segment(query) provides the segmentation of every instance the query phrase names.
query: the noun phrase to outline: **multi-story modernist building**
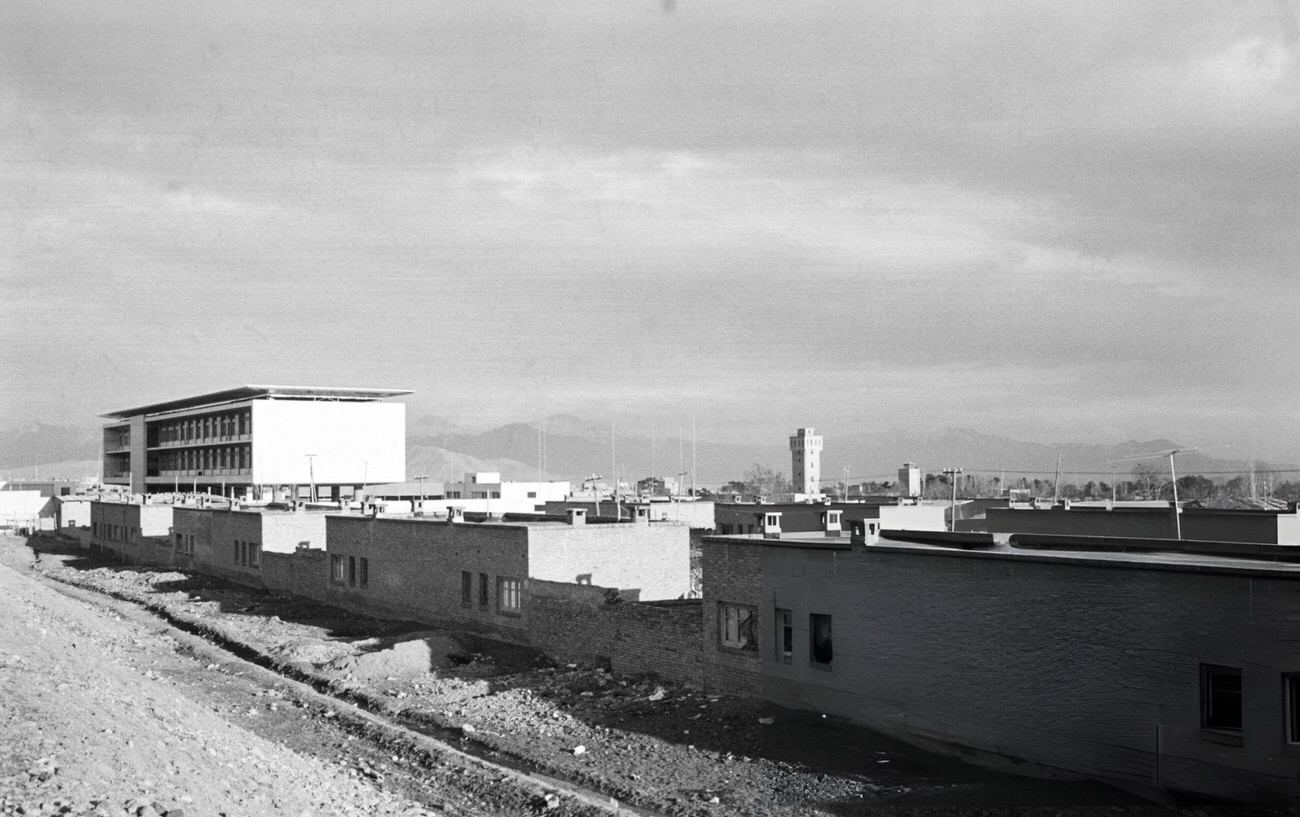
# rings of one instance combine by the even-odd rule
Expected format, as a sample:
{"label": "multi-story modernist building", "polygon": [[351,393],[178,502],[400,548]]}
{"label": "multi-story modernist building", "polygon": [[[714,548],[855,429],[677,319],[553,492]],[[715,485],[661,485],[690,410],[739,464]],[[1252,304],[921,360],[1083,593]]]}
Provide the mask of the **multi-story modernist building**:
{"label": "multi-story modernist building", "polygon": [[788,438],[792,457],[792,482],[793,490],[796,495],[816,496],[820,494],[820,456],[824,438],[813,433],[813,428],[799,428],[794,435]]}
{"label": "multi-story modernist building", "polygon": [[335,499],[341,491],[369,483],[402,481],[405,477],[405,405],[384,399],[411,393],[403,390],[265,386],[243,386],[222,391],[106,413],[112,421],[103,428],[103,482],[128,486],[134,494],[178,490],[239,495],[251,499],[298,497],[299,485]]}

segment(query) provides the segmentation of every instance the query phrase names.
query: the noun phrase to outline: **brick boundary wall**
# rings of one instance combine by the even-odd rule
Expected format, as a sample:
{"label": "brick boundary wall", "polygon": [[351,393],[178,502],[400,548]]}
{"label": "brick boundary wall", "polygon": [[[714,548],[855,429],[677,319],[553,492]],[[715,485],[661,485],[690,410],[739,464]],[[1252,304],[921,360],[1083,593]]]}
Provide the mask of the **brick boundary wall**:
{"label": "brick boundary wall", "polygon": [[617,601],[610,604],[607,588],[536,580],[528,580],[529,632],[530,643],[556,660],[602,664],[619,673],[636,674],[646,673],[695,686],[702,686],[701,604],[698,600],[655,602]]}

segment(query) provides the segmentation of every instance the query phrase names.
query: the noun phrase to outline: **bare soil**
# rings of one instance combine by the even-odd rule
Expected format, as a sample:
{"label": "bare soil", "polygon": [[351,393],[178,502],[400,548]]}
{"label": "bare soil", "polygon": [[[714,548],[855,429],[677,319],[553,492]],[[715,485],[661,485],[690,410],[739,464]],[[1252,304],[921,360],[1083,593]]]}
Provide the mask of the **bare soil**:
{"label": "bare soil", "polygon": [[981,769],[927,753],[833,718],[784,710],[644,677],[618,677],[598,667],[556,665],[527,648],[415,623],[370,618],[296,598],[282,597],[198,575],[105,563],[51,539],[0,538],[0,792],[0,814],[148,814],[423,814],[853,815],[860,814],[1167,814],[1171,811],[1097,784],[1034,779]]}

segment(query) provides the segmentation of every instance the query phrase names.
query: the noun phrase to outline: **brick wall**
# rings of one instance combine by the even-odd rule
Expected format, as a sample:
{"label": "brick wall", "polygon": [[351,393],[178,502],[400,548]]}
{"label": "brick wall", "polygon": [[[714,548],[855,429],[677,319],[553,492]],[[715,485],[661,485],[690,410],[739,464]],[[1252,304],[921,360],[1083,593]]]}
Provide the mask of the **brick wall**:
{"label": "brick wall", "polygon": [[[342,558],[345,574],[343,582],[329,581],[323,595],[328,602],[367,611],[453,625],[511,641],[525,641],[529,606],[525,581],[522,609],[518,614],[502,610],[498,591],[500,579],[526,580],[528,573],[528,528],[517,525],[450,523],[434,520],[327,516],[327,554]],[[351,564],[367,559],[367,583],[351,582]],[[462,602],[462,572],[470,572],[472,583],[469,605]],[[487,604],[480,604],[480,581],[487,577]]]}
{"label": "brick wall", "polygon": [[[1106,779],[1129,787],[1166,788],[1255,801],[1285,799],[1294,785],[1300,745],[1286,743],[1285,674],[1300,672],[1300,645],[1294,622],[1300,619],[1300,572],[1290,569],[1234,573],[1226,567],[1160,565],[1070,557],[872,547],[843,551],[764,547],[761,615],[769,621],[775,606],[793,610],[794,657],[788,665],[761,651],[764,697],[782,705],[840,715],[910,740],[945,745]],[[1200,665],[1204,663],[1241,668],[1245,723],[1236,741],[1201,729]],[[809,614],[832,615],[835,654],[830,671],[809,662]]]}
{"label": "brick wall", "polygon": [[699,601],[659,602],[608,601],[607,588],[592,586],[529,580],[529,639],[531,644],[557,660],[599,663],[619,672],[633,674],[652,673],[664,678],[698,686],[702,684],[700,644],[700,605]]}
{"label": "brick wall", "polygon": [[271,592],[297,595],[322,600],[327,596],[325,588],[328,584],[328,559],[324,550],[304,549],[290,554],[273,552],[263,554],[262,576],[266,587]]}
{"label": "brick wall", "polygon": [[[760,695],[761,689],[759,653],[771,640],[764,628],[770,625],[770,610],[766,616],[760,606],[762,595],[761,540],[739,541],[705,537],[701,544],[702,592],[701,628],[703,677],[705,688],[720,693],[743,695]],[[721,646],[720,634],[719,607],[722,602],[749,605],[759,608],[754,631],[758,638],[758,651],[734,650]]]}

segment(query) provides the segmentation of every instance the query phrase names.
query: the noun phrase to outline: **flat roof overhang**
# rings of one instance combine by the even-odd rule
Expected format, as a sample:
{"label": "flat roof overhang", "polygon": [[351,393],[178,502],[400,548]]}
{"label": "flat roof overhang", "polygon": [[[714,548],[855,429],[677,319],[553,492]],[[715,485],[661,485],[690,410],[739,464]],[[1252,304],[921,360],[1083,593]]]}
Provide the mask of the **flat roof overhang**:
{"label": "flat roof overhang", "polygon": [[411,394],[411,390],[334,387],[247,385],[215,392],[99,414],[103,418],[122,420],[137,416],[156,414],[261,398],[272,399],[280,398],[306,400],[359,401],[374,401]]}

